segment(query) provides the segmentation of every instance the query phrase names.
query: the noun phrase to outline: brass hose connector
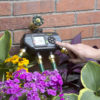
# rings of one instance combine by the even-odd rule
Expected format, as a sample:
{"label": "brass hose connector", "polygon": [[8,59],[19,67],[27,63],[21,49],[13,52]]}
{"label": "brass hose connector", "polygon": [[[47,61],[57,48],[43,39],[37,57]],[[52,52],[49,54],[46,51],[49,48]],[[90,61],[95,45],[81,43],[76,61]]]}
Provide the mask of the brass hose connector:
{"label": "brass hose connector", "polygon": [[62,53],[67,54],[68,54],[68,51],[64,46],[61,50]]}
{"label": "brass hose connector", "polygon": [[55,56],[51,53],[49,57],[50,60],[53,68],[55,70],[57,70],[55,59]]}
{"label": "brass hose connector", "polygon": [[40,67],[41,72],[44,72],[44,68],[42,60],[42,56],[38,53],[38,63]]}
{"label": "brass hose connector", "polygon": [[38,62],[39,64],[43,64],[42,60],[42,56],[40,55],[38,55]]}
{"label": "brass hose connector", "polygon": [[24,49],[21,49],[18,55],[20,57],[22,57],[26,51],[25,47]]}

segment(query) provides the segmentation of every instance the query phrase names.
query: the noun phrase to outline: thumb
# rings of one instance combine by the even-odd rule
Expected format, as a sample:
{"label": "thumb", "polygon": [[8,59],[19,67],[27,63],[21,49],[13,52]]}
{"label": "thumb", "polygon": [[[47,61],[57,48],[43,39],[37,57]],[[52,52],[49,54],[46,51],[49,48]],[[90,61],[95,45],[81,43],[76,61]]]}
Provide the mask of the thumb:
{"label": "thumb", "polygon": [[73,58],[68,60],[71,62],[76,63],[82,63],[86,61],[79,58],[75,59]]}

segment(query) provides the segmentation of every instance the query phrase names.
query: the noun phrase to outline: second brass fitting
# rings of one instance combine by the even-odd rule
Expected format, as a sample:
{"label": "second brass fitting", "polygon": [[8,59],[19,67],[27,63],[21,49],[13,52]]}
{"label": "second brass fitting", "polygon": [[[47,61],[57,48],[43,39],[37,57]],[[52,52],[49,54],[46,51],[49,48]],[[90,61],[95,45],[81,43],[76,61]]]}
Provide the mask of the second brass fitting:
{"label": "second brass fitting", "polygon": [[38,63],[41,64],[42,62],[42,56],[40,54],[38,57]]}
{"label": "second brass fitting", "polygon": [[55,57],[52,53],[49,58],[51,61],[51,62],[55,62],[55,59],[54,61]]}
{"label": "second brass fitting", "polygon": [[68,51],[64,46],[61,50],[62,53],[68,54]]}

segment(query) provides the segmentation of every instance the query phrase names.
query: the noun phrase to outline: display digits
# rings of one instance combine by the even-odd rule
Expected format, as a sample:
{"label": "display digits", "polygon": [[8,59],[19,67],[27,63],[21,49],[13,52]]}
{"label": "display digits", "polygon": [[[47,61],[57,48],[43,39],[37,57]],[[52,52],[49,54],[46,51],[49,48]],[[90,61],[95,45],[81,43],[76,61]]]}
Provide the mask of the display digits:
{"label": "display digits", "polygon": [[33,44],[36,46],[45,46],[46,45],[45,38],[41,36],[39,36],[35,37],[37,36],[33,37]]}

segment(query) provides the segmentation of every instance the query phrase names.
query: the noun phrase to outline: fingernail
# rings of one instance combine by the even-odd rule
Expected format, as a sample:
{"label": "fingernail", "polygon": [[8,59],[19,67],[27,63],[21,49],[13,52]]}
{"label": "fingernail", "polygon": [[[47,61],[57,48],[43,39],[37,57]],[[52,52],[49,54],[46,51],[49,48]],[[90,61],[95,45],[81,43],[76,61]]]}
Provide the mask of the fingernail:
{"label": "fingernail", "polygon": [[58,41],[55,41],[55,43],[58,43]]}
{"label": "fingernail", "polygon": [[59,43],[59,41],[56,41],[56,43]]}

